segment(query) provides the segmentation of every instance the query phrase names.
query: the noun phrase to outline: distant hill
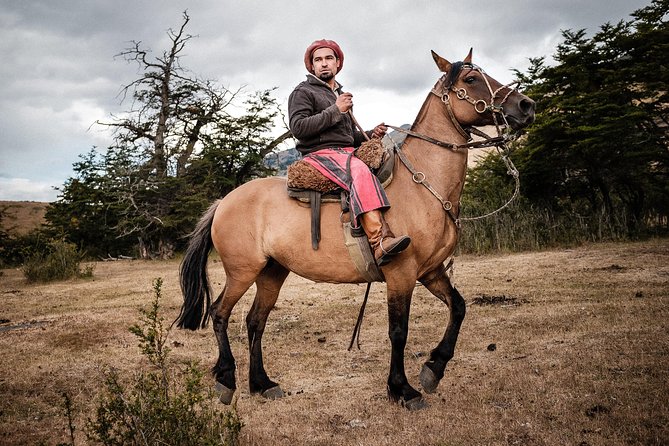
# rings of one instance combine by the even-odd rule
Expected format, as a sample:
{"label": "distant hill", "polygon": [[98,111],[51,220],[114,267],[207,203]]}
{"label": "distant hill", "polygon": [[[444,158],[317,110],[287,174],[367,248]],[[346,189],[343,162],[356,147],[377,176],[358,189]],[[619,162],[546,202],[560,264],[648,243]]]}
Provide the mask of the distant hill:
{"label": "distant hill", "polygon": [[276,176],[285,176],[289,165],[301,158],[300,153],[294,148],[284,150],[282,151],[268,154],[263,161],[266,166],[273,169],[277,169]]}
{"label": "distant hill", "polygon": [[2,214],[2,218],[0,221],[0,225],[3,230],[12,235],[23,235],[38,227],[45,222],[44,216],[49,203],[44,202],[24,201],[0,201],[0,210]]}

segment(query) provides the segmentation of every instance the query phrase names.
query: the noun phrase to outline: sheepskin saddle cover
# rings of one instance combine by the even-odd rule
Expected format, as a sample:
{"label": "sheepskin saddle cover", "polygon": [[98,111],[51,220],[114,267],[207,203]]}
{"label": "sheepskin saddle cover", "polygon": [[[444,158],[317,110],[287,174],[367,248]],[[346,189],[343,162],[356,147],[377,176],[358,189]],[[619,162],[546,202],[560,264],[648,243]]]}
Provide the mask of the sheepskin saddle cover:
{"label": "sheepskin saddle cover", "polygon": [[[339,189],[339,186],[327,178],[311,165],[302,160],[299,160],[289,166],[287,170],[287,186],[291,189],[303,189],[314,190],[323,193],[328,193]],[[355,152],[355,156],[367,164],[373,171],[380,167],[383,160],[384,152],[384,147],[381,139],[372,139],[363,143]]]}

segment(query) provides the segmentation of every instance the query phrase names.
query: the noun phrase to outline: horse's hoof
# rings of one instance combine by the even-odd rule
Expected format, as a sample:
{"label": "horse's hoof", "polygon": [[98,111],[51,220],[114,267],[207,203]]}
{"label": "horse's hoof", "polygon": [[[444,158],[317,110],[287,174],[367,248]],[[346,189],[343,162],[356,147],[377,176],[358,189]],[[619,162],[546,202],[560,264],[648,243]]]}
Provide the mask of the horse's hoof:
{"label": "horse's hoof", "polygon": [[215,388],[217,392],[220,392],[219,401],[226,405],[230,405],[232,401],[235,391],[235,389],[231,389],[218,382],[217,381]]}
{"label": "horse's hoof", "polygon": [[416,397],[408,401],[402,401],[401,403],[407,410],[412,411],[416,411],[424,409],[430,406],[428,404],[422,397]]}
{"label": "horse's hoof", "polygon": [[423,364],[419,377],[420,382],[423,389],[426,393],[433,393],[436,389],[439,383],[439,381],[434,373],[427,365]]}
{"label": "horse's hoof", "polygon": [[283,398],[285,395],[282,389],[277,385],[262,392],[261,395],[265,398],[271,400],[275,400],[281,398]]}

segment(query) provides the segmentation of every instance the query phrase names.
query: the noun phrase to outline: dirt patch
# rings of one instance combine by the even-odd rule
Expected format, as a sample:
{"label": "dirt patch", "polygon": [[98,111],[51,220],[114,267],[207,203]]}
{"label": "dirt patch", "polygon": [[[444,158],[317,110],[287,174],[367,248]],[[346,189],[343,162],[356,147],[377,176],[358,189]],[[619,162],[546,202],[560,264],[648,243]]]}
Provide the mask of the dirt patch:
{"label": "dirt patch", "polygon": [[513,297],[507,296],[503,294],[501,295],[488,295],[484,294],[476,297],[471,301],[472,304],[477,305],[488,305],[511,306],[518,306],[527,301]]}
{"label": "dirt patch", "polygon": [[12,323],[7,319],[0,319],[0,333],[13,330],[17,330],[33,328],[38,327],[43,327],[49,323],[49,321],[33,321],[16,323]]}
{"label": "dirt patch", "polygon": [[[574,249],[504,255],[458,257],[452,279],[469,304],[452,362],[435,393],[424,396],[431,407],[414,414],[388,402],[385,389],[390,352],[387,328],[387,302],[383,284],[373,284],[361,332],[361,350],[346,351],[364,293],[364,286],[318,284],[290,275],[268,322],[263,342],[267,372],[288,394],[286,398],[271,402],[248,393],[248,350],[245,317],[253,301],[254,287],[242,298],[233,312],[228,333],[238,368],[237,409],[243,421],[242,445],[379,445],[396,444],[437,445],[580,445],[669,444],[669,404],[666,400],[669,365],[669,239],[637,243],[592,245]],[[77,444],[87,443],[81,430],[93,410],[103,383],[102,371],[112,366],[128,377],[147,364],[128,328],[138,320],[138,308],[147,306],[152,296],[152,278],[163,277],[164,319],[170,323],[179,312],[178,261],[164,262],[96,262],[94,279],[42,285],[27,284],[18,270],[4,270],[0,287],[0,314],[7,326],[48,320],[47,324],[0,331],[0,444],[53,444],[68,441],[61,393],[70,394],[76,411]],[[406,369],[409,382],[418,388],[420,369],[442,337],[448,323],[449,309],[422,286],[414,291],[406,350]],[[218,356],[212,328],[198,331],[171,331],[169,340],[175,364],[195,360],[208,369]],[[220,263],[210,262],[210,275],[217,294],[226,281]]]}

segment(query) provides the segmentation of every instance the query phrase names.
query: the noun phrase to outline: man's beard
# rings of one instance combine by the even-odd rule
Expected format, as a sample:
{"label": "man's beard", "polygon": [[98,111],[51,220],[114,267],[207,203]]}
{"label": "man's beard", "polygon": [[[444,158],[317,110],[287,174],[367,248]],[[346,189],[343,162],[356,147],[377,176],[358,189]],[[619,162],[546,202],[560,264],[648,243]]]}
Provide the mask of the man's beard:
{"label": "man's beard", "polygon": [[326,73],[322,73],[319,75],[319,79],[325,82],[327,82],[334,78],[334,74],[332,72],[328,72]]}

